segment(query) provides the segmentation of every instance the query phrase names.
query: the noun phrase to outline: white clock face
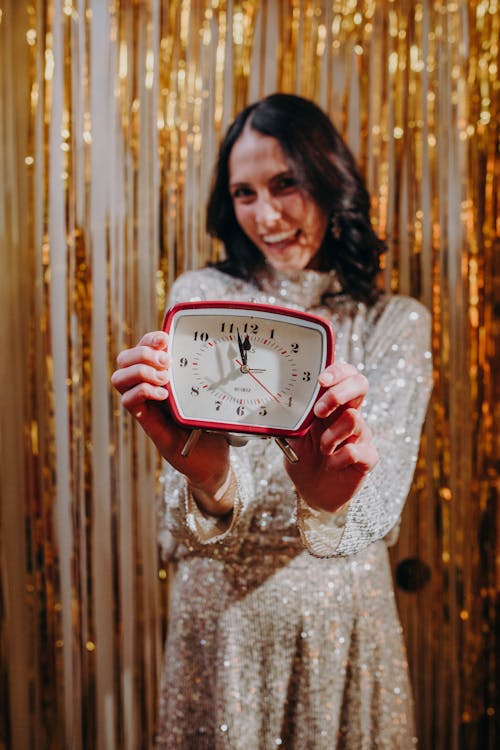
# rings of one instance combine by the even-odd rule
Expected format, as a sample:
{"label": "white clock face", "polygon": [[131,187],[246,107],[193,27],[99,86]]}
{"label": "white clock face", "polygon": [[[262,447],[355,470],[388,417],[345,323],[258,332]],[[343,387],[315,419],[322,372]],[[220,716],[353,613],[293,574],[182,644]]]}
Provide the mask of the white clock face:
{"label": "white clock face", "polygon": [[299,432],[311,411],[320,389],[316,379],[326,365],[331,349],[327,327],[313,316],[297,315],[288,311],[276,312],[272,307],[260,305],[233,307],[208,306],[200,307],[180,308],[169,318],[170,350],[172,359],[170,389],[174,415],[184,424],[209,428],[266,434],[289,434]]}

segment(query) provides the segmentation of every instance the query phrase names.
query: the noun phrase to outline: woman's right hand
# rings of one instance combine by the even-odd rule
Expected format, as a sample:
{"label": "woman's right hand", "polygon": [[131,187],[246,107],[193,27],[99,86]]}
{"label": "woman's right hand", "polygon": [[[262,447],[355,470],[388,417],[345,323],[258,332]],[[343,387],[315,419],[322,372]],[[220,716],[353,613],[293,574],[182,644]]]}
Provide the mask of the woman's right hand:
{"label": "woman's right hand", "polygon": [[117,368],[111,379],[113,386],[120,392],[122,404],[138,422],[153,442],[162,456],[176,469],[186,476],[196,498],[206,511],[215,515],[223,515],[232,509],[233,498],[225,495],[217,502],[213,497],[226,482],[229,470],[229,447],[224,435],[203,432],[198,441],[186,458],[180,454],[190,432],[176,424],[170,415],[167,404],[170,358],[168,351],[168,335],[162,331],[153,331],[145,334],[134,348],[124,350],[117,356]]}

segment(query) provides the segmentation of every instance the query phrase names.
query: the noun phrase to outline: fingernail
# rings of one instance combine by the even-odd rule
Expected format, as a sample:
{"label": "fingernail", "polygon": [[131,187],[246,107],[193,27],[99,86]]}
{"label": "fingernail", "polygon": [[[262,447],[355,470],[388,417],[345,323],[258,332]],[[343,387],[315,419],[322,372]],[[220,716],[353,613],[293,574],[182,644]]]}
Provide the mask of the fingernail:
{"label": "fingernail", "polygon": [[161,365],[166,366],[168,363],[169,359],[168,355],[164,352],[162,351],[157,354],[157,362]]}
{"label": "fingernail", "polygon": [[325,373],[320,376],[320,380],[321,384],[327,387],[333,385],[335,381],[335,380],[334,376],[330,373]]}
{"label": "fingernail", "polygon": [[327,408],[322,404],[316,404],[314,409],[314,413],[315,413],[317,417],[322,418],[322,417],[327,416],[328,412]]}
{"label": "fingernail", "polygon": [[153,345],[156,346],[160,346],[164,344],[164,338],[163,334],[157,334],[153,339]]}

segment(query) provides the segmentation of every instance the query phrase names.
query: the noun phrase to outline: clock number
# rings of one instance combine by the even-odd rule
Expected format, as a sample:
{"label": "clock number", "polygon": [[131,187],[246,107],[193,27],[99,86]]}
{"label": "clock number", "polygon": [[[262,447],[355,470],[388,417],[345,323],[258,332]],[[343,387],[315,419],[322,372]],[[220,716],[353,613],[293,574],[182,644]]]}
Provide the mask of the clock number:
{"label": "clock number", "polygon": [[181,357],[179,361],[179,366],[182,367],[186,367],[188,363],[188,361],[186,357]]}
{"label": "clock number", "polygon": [[220,400],[216,400],[218,401],[215,401],[215,407],[216,411],[219,411],[221,407],[222,403]]}
{"label": "clock number", "polygon": [[299,349],[299,344],[297,343],[292,343],[291,346],[292,351],[295,353],[297,353]]}
{"label": "clock number", "polygon": [[236,414],[241,417],[242,416],[246,413],[245,412],[244,406],[240,405],[239,405],[236,410]]}
{"label": "clock number", "polygon": [[258,324],[253,323],[251,324],[245,323],[244,327],[243,328],[244,333],[246,333],[250,332],[254,334],[258,333],[259,328]]}
{"label": "clock number", "polygon": [[302,378],[303,381],[309,382],[311,379],[311,373],[308,371],[304,371]]}
{"label": "clock number", "polygon": [[261,416],[266,416],[267,414],[267,409],[265,406],[261,406],[258,413],[260,417]]}
{"label": "clock number", "polygon": [[195,386],[192,386],[191,391],[191,395],[194,396],[198,396],[199,394],[199,388]]}
{"label": "clock number", "polygon": [[207,341],[209,337],[207,332],[201,332],[195,331],[193,335],[194,340],[197,341],[198,339],[202,341],[202,342],[206,342]]}
{"label": "clock number", "polygon": [[[227,327],[227,332],[229,333],[233,333],[234,327],[234,323],[229,323]],[[222,322],[221,327],[221,333],[224,333],[226,330],[226,322]]]}
{"label": "clock number", "polygon": [[269,336],[269,339],[274,339],[274,333],[275,329],[273,329],[275,328],[271,329]]}
{"label": "clock number", "polygon": [[288,399],[288,407],[292,407],[293,402],[293,398],[290,396]]}

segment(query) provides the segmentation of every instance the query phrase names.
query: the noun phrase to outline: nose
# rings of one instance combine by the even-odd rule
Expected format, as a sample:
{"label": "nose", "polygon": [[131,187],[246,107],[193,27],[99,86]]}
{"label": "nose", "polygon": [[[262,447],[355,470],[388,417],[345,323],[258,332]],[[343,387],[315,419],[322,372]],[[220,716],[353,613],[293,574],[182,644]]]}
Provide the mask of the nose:
{"label": "nose", "polygon": [[263,227],[271,226],[281,218],[281,208],[278,200],[277,200],[271,195],[266,194],[258,197],[256,208],[256,217],[257,223]]}

